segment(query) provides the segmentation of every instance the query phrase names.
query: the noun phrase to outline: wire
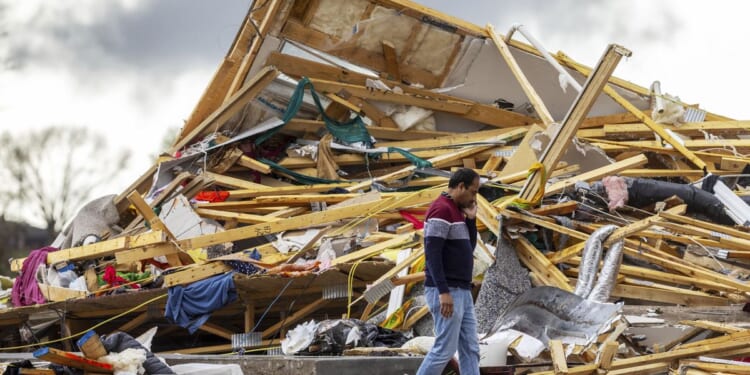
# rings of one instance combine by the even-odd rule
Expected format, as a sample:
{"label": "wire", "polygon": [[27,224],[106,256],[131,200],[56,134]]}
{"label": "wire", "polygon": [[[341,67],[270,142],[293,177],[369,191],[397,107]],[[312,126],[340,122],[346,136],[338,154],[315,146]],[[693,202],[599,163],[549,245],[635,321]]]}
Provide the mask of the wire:
{"label": "wire", "polygon": [[146,301],[128,310],[107,319],[87,329],[71,335],[61,338],[33,344],[18,346],[0,348],[0,351],[5,351],[29,348],[32,347],[46,345],[64,341],[81,336],[90,331],[91,331],[119,318],[139,309],[167,296],[169,294],[163,294]]}
{"label": "wire", "polygon": [[256,324],[250,332],[254,332],[258,327],[270,309],[275,303],[281,297],[285,291],[291,284],[294,280],[295,279],[290,279],[290,280],[284,287],[271,303],[269,304],[264,312],[256,323]]}

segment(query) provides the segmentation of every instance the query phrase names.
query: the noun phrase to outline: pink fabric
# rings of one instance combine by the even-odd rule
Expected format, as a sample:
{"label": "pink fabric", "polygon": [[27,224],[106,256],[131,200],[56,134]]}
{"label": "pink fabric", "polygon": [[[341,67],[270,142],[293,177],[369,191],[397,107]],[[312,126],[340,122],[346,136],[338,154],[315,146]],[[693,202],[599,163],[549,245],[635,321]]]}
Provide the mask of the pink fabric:
{"label": "pink fabric", "polygon": [[47,253],[59,250],[53,247],[45,247],[30,252],[29,256],[24,260],[20,275],[16,278],[12,288],[11,298],[13,306],[18,307],[45,303],[46,301],[37,283],[36,276],[37,267],[41,264],[46,264]]}
{"label": "pink fabric", "polygon": [[613,211],[626,205],[628,201],[628,192],[626,182],[622,177],[616,176],[608,176],[601,180],[607,193],[609,201],[608,206],[609,210]]}

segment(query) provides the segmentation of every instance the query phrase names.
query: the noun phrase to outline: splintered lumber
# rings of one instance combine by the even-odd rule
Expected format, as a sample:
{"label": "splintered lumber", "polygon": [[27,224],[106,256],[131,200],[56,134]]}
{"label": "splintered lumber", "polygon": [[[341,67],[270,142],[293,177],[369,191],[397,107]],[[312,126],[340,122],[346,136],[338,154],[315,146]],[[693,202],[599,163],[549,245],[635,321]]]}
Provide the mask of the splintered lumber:
{"label": "splintered lumber", "polygon": [[[745,331],[726,336],[725,339],[718,343],[708,343],[708,339],[696,342],[697,344],[690,348],[683,347],[671,351],[616,360],[612,362],[610,368],[613,370],[623,370],[619,374],[639,374],[638,370],[635,366],[640,366],[674,360],[721,352],[746,347],[750,341],[750,331]],[[570,374],[591,374],[595,373],[598,367],[596,364],[590,364],[568,369]],[[536,374],[547,374],[551,375],[555,373],[550,371],[535,373]]]}
{"label": "splintered lumber", "polygon": [[[450,162],[455,160],[459,160],[467,156],[492,148],[494,146],[469,146],[463,147],[456,151],[449,153],[445,153],[427,160],[435,167],[438,168],[444,166]],[[386,182],[391,181],[408,176],[417,170],[416,166],[412,165],[389,174],[367,181],[358,184],[348,188],[347,191],[356,191],[369,188],[374,182]],[[522,137],[526,132],[526,128],[519,128],[485,140],[485,142],[505,142]]]}
{"label": "splintered lumber", "polygon": [[[549,144],[540,157],[540,161],[545,171],[551,171],[559,161],[568,147],[579,127],[591,108],[616,67],[623,56],[630,56],[631,52],[623,47],[614,44],[609,46],[601,58],[594,71],[590,76],[559,128],[552,137]],[[523,200],[530,201],[547,181],[541,181],[537,177],[541,172],[537,170],[530,175],[519,196]]]}
{"label": "splintered lumber", "polygon": [[47,347],[45,347],[35,351],[33,354],[36,358],[53,363],[97,373],[113,373],[114,369],[111,364],[97,361],[92,359],[86,358],[73,353]]}

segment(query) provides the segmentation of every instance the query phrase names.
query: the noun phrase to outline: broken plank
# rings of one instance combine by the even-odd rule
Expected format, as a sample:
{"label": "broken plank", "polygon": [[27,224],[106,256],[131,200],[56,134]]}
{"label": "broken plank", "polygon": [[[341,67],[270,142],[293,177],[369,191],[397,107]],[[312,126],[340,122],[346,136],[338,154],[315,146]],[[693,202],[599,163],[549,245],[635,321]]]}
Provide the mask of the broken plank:
{"label": "broken plank", "polygon": [[674,290],[667,290],[643,286],[618,284],[613,288],[612,297],[630,298],[647,301],[682,305],[689,306],[720,306],[729,305],[730,301],[726,298],[707,295],[702,295],[689,294]]}
{"label": "broken plank", "polygon": [[[163,256],[176,254],[180,251],[171,242],[159,245],[123,250],[114,254],[117,264],[128,264],[140,261],[141,260],[153,258],[159,256]],[[171,261],[169,265],[172,265]]]}
{"label": "broken plank", "polygon": [[[47,264],[52,264],[64,261],[73,261],[91,259],[101,257],[110,256],[121,250],[136,247],[142,247],[161,244],[166,241],[166,235],[160,231],[154,231],[142,234],[124,237],[103,241],[88,245],[55,251],[47,254]],[[13,259],[11,262],[11,269],[15,272],[20,271],[25,258],[20,259]]]}
{"label": "broken plank", "polygon": [[566,291],[574,292],[566,276],[537,249],[524,237],[519,237],[513,240],[514,246],[519,258],[525,266],[530,269],[545,282],[545,285],[553,286]]}
{"label": "broken plank", "polygon": [[196,214],[197,214],[204,218],[208,218],[218,220],[235,220],[238,222],[248,224],[255,224],[279,221],[280,218],[261,215],[234,212],[205,208],[201,208],[199,204],[199,207],[195,209]]}
{"label": "broken plank", "polygon": [[640,154],[621,161],[580,174],[574,177],[551,184],[545,189],[545,195],[555,194],[563,191],[567,188],[575,185],[576,182],[581,181],[592,181],[601,179],[603,177],[616,174],[620,171],[633,168],[638,166],[645,165],[648,161],[645,155]]}
{"label": "broken plank", "polygon": [[182,285],[205,279],[209,277],[228,272],[232,270],[232,268],[219,261],[204,263],[204,264],[188,266],[187,268],[165,275],[164,276],[164,287],[171,287],[177,285]]}
{"label": "broken plank", "polygon": [[695,327],[722,333],[734,333],[741,332],[747,330],[744,328],[737,327],[726,323],[722,323],[704,320],[683,320],[678,323]]}
{"label": "broken plank", "polygon": [[435,188],[415,193],[403,198],[391,198],[340,208],[331,208],[327,210],[298,216],[273,222],[252,225],[233,229],[222,232],[200,236],[178,242],[180,248],[185,249],[199,248],[226,242],[231,242],[241,239],[252,238],[292,229],[298,229],[314,224],[325,224],[337,220],[369,215],[384,209],[392,209],[398,206],[403,207],[430,202],[436,198],[441,192]]}

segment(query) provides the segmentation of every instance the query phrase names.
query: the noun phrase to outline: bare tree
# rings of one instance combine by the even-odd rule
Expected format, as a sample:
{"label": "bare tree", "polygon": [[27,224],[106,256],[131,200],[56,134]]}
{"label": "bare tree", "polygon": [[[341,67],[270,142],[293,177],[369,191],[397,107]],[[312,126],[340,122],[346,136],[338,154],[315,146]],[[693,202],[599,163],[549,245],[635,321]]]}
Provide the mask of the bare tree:
{"label": "bare tree", "polygon": [[126,167],[130,154],[125,150],[116,151],[107,145],[107,141],[102,135],[85,128],[75,127],[49,127],[25,133],[11,134],[7,132],[0,137],[3,146],[0,150],[0,167],[8,180],[5,186],[11,202],[0,202],[0,206],[8,210],[19,210],[15,216],[30,216],[45,223],[47,231],[52,234],[60,231],[64,225],[81,205],[92,198],[91,194],[99,187],[108,185]]}

